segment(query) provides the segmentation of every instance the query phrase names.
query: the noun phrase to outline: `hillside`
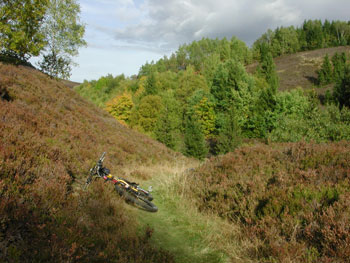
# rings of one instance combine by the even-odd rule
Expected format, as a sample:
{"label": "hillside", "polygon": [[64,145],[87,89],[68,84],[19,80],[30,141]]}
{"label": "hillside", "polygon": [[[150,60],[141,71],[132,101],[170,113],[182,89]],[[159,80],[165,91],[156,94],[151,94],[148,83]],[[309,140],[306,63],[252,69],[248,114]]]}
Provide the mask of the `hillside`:
{"label": "hillside", "polygon": [[126,212],[123,202],[119,202],[112,190],[97,182],[93,184],[89,192],[84,192],[79,189],[86,176],[89,169],[103,151],[107,151],[106,165],[117,174],[131,178],[130,174],[138,173],[131,168],[143,164],[161,164],[181,158],[161,144],[123,126],[105,112],[86,101],[69,88],[32,68],[0,64],[0,195],[1,199],[0,210],[0,261],[11,262],[102,262],[172,262],[173,258],[169,253],[154,247],[150,244],[151,230],[136,231],[138,227],[132,211]]}
{"label": "hillside", "polygon": [[[231,223],[221,233],[222,239],[217,248],[225,249],[227,253],[233,255],[239,251],[236,262],[349,262],[350,250],[349,244],[350,240],[350,181],[350,145],[348,141],[336,143],[318,144],[301,142],[297,143],[262,145],[258,144],[242,147],[224,156],[213,158],[186,176],[187,198],[195,199],[199,210],[210,215],[217,215]],[[235,231],[236,236],[230,235]]]}
{"label": "hillside", "polygon": [[[267,51],[261,59],[258,72],[256,64],[245,66],[250,60],[247,47],[240,41],[234,38],[229,41],[204,39],[178,50],[177,56],[185,51],[185,67],[174,67],[174,63],[181,63],[174,58],[160,60],[156,63],[143,65],[138,77],[127,78],[123,75],[114,77],[111,75],[86,83],[74,88],[80,95],[106,110],[122,123],[135,130],[142,132],[163,143],[170,148],[186,155],[201,159],[213,155],[224,154],[234,150],[242,141],[251,139],[278,142],[296,142],[302,140],[320,142],[347,140],[350,138],[350,128],[348,120],[349,110],[341,105],[348,103],[346,87],[350,71],[349,56],[350,46],[307,51],[275,58]],[[333,54],[344,52],[340,62],[337,57],[337,70],[329,66],[331,83],[323,86],[315,85],[317,80],[317,70],[321,67],[325,53],[333,60]],[[337,87],[337,92],[333,92],[334,82],[343,82],[342,87]],[[227,52],[222,53],[225,46]]]}
{"label": "hillside", "polygon": [[[309,51],[300,52],[295,54],[281,56],[274,59],[276,65],[276,69],[279,77],[280,83],[280,90],[290,90],[298,87],[302,87],[304,89],[309,89],[314,86],[318,76],[317,71],[321,66],[323,59],[326,54],[331,58],[335,53],[339,53],[345,52],[347,55],[350,51],[350,46],[344,46],[340,47],[334,47]],[[248,72],[253,73],[257,67],[257,63],[246,66]],[[317,92],[324,93],[325,88],[317,89]]]}
{"label": "hillside", "polygon": [[[0,64],[0,168],[0,195],[2,199],[0,206],[0,249],[5,252],[0,255],[0,261],[29,262],[242,262],[330,262],[334,259],[338,262],[346,262],[349,256],[349,174],[350,148],[348,142],[314,144],[305,142],[258,144],[248,140],[233,152],[206,160],[201,165],[169,150],[163,145],[122,125],[104,111],[83,99],[71,89],[31,68]],[[155,201],[160,211],[155,214],[148,214],[125,204],[112,189],[97,181],[86,191],[82,191],[81,187],[88,170],[103,151],[107,151],[106,165],[114,173],[141,182],[146,187],[153,184]],[[341,129],[325,126],[334,137],[349,126],[347,117]],[[315,122],[313,132],[320,134],[320,124]]]}
{"label": "hillside", "polygon": [[73,88],[80,85],[81,83],[76,82],[67,80],[62,80],[62,83],[66,86],[70,88]]}

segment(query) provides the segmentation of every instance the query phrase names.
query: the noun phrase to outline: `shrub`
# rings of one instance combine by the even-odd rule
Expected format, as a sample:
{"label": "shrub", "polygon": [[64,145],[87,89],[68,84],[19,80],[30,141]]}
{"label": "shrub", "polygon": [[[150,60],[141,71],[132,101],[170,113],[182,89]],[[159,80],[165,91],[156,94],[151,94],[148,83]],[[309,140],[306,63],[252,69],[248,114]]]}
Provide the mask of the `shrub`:
{"label": "shrub", "polygon": [[309,261],[326,262],[346,262],[350,250],[348,244],[350,217],[350,211],[348,207],[350,191],[349,185],[350,153],[349,142],[321,144],[301,143],[259,145],[238,148],[233,152],[221,157],[212,158],[209,162],[192,172],[188,182],[188,194],[195,199],[200,210],[215,213],[231,222],[235,226],[239,225],[242,231],[242,238],[247,238],[255,245],[256,251],[246,251],[253,261],[266,262],[276,261],[281,262],[288,261],[305,262]]}

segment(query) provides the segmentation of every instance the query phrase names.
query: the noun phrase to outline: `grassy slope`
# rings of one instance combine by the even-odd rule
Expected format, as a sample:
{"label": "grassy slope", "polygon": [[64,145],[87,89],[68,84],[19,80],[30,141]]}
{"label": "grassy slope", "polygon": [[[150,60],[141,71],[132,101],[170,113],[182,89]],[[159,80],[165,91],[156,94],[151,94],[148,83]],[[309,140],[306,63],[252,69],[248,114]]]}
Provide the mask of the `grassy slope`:
{"label": "grassy slope", "polygon": [[[331,58],[337,51],[339,54],[343,52],[348,53],[350,52],[350,46],[346,46],[344,47],[338,47],[321,49],[310,51],[300,52],[295,54],[289,55],[285,55],[274,59],[276,65],[276,69],[280,79],[280,90],[289,90],[297,87],[301,87],[305,89],[311,89],[317,79],[317,71],[321,66],[324,57],[327,53]],[[256,69],[257,63],[247,66],[247,71],[252,72]],[[319,94],[323,94],[328,87],[322,89],[318,89]]]}
{"label": "grassy slope", "polygon": [[[88,170],[103,151],[108,151],[106,165],[118,174],[124,174],[123,170],[127,167],[135,167],[139,164],[153,164],[171,161],[177,156],[162,145],[121,125],[106,113],[83,99],[70,89],[31,68],[0,64],[0,194],[1,198],[0,215],[0,261],[7,260],[14,262],[56,261],[60,262],[77,260],[97,262],[101,261],[136,262],[172,262],[172,256],[151,246],[148,231],[139,235],[135,232],[136,220],[125,212],[124,205],[109,188],[105,188],[102,183],[96,183],[88,194],[77,189],[72,195],[72,187],[83,181]],[[128,173],[135,174],[133,170]]]}

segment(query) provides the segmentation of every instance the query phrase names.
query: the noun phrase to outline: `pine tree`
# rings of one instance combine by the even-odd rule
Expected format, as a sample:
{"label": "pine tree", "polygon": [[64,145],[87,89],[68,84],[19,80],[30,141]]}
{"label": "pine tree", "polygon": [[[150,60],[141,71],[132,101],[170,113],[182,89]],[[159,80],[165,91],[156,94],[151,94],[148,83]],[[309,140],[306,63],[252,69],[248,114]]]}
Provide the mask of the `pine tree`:
{"label": "pine tree", "polygon": [[180,142],[180,132],[182,112],[180,109],[179,101],[178,103],[173,96],[172,92],[163,93],[162,101],[164,106],[158,118],[154,132],[155,138],[159,141],[163,143],[168,147],[174,150],[178,150]]}
{"label": "pine tree", "polygon": [[145,89],[146,95],[156,95],[158,92],[157,82],[155,73],[153,71],[147,78],[145,86]]}
{"label": "pine tree", "polygon": [[238,124],[235,111],[233,106],[231,106],[226,114],[222,114],[219,118],[222,119],[219,121],[221,128],[220,126],[216,147],[216,153],[225,154],[229,152],[232,152],[241,142],[240,135],[241,137],[241,130]]}
{"label": "pine tree", "polygon": [[235,90],[237,91],[241,89],[248,81],[248,76],[243,65],[239,62],[233,59],[230,59],[224,63],[220,64],[217,69],[214,75],[213,82],[211,87],[210,92],[214,97],[216,99],[216,103],[215,107],[217,112],[223,112],[227,110],[231,104],[233,100]]}
{"label": "pine tree", "polygon": [[337,100],[339,103],[340,108],[341,108],[345,107],[343,106],[350,107],[350,65],[348,65],[346,66],[344,76],[335,87],[334,92],[334,96]]}
{"label": "pine tree", "polygon": [[337,82],[341,80],[344,76],[346,63],[346,56],[344,52],[340,55],[337,53],[332,57],[333,71],[333,78],[335,82]]}
{"label": "pine tree", "polygon": [[155,137],[158,141],[163,143],[168,147],[174,150],[176,146],[176,131],[177,133],[176,125],[173,119],[171,112],[170,113],[166,107],[165,109],[161,114],[156,124],[155,131],[154,130]]}
{"label": "pine tree", "polygon": [[185,124],[185,132],[184,136],[185,148],[185,153],[186,155],[195,157],[199,159],[201,159],[205,158],[208,153],[208,149],[202,129],[197,119],[196,120],[194,116],[187,116]]}
{"label": "pine tree", "polygon": [[331,83],[333,79],[332,74],[332,66],[329,59],[328,54],[326,54],[326,56],[324,58],[323,63],[320,70],[318,72],[318,81],[320,85],[326,85]]}
{"label": "pine tree", "polygon": [[276,71],[276,67],[271,53],[269,52],[262,52],[260,63],[257,70],[258,74],[264,78],[272,89],[272,93],[274,94],[277,92],[279,85],[279,79]]}

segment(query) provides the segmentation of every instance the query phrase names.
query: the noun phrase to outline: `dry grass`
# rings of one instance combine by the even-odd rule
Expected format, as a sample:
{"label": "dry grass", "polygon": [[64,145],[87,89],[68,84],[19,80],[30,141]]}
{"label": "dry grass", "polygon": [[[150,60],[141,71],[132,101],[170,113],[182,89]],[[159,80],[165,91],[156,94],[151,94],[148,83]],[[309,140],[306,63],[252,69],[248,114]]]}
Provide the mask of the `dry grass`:
{"label": "dry grass", "polygon": [[[172,247],[174,254],[182,253],[178,262],[253,262],[246,253],[247,250],[254,250],[256,244],[242,235],[242,230],[240,226],[220,217],[211,211],[199,212],[196,200],[188,193],[188,184],[192,184],[191,179],[191,173],[195,167],[200,167],[206,165],[195,160],[184,159],[164,165],[140,168],[139,169],[148,173],[158,175],[150,181],[146,182],[146,185],[152,184],[155,191],[155,203],[161,207],[156,218],[151,218],[149,222],[143,214],[142,220],[146,223],[156,224],[155,233],[155,238],[161,244]],[[164,240],[165,233],[161,232],[163,227],[169,232],[173,233],[173,240]],[[187,253],[191,254],[193,258],[186,258]],[[180,249],[182,246],[186,246],[188,251]]]}

